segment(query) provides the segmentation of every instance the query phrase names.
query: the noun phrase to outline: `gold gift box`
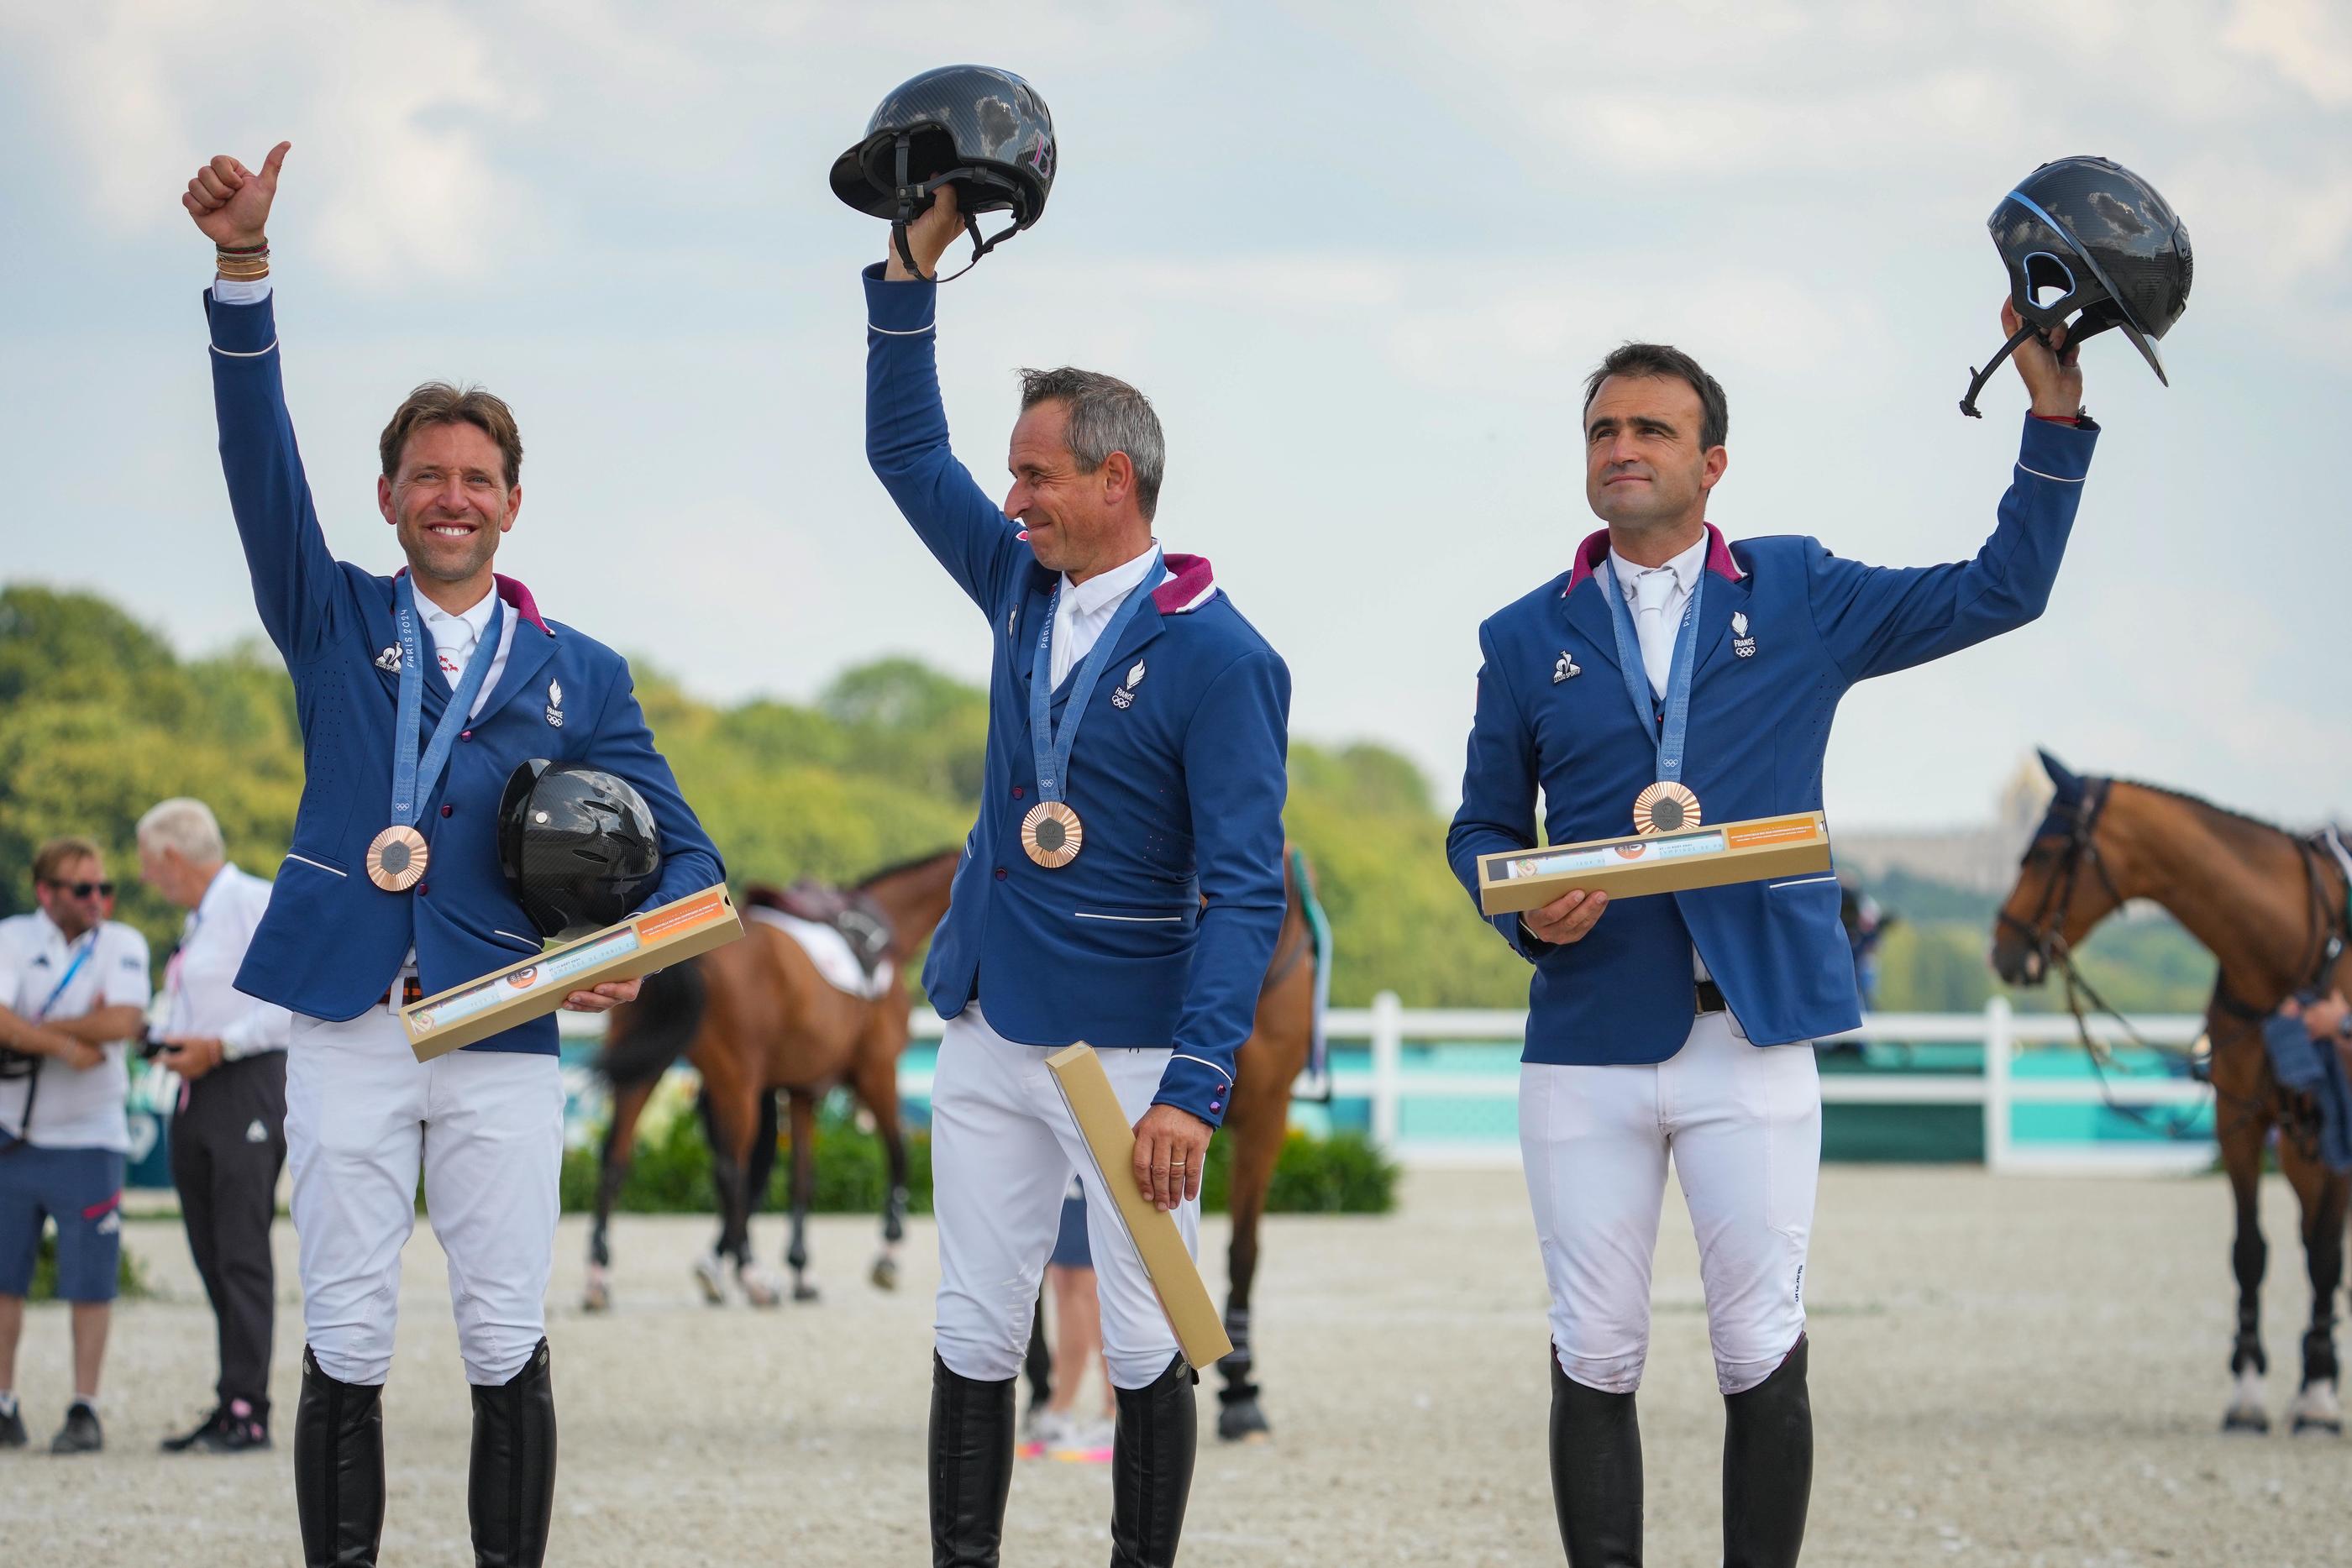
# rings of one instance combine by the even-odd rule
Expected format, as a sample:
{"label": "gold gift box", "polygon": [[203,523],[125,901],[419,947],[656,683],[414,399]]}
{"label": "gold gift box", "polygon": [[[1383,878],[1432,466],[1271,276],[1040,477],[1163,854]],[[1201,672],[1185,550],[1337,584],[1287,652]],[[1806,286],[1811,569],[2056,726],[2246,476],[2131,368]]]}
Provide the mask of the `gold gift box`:
{"label": "gold gift box", "polygon": [[1606,893],[1612,900],[1772,878],[1829,872],[1832,862],[1823,813],[1813,811],[1799,815],[1745,820],[1644,836],[1637,835],[1482,855],[1478,860],[1480,906],[1487,915],[1526,911],[1549,904],[1570,890]]}
{"label": "gold gift box", "polygon": [[723,883],[642,912],[624,922],[549,949],[538,956],[404,1008],[401,1017],[415,1058],[425,1061],[559,1009],[571,993],[609,980],[640,977],[723,945],[742,935],[741,921]]}
{"label": "gold gift box", "polygon": [[1220,1314],[1171,1213],[1157,1208],[1138,1185],[1133,1171],[1134,1134],[1100,1061],[1091,1046],[1080,1041],[1047,1056],[1046,1061],[1094,1159],[1094,1180],[1087,1185],[1089,1200],[1108,1197],[1139,1255],[1187,1362],[1196,1370],[1205,1370],[1233,1350]]}

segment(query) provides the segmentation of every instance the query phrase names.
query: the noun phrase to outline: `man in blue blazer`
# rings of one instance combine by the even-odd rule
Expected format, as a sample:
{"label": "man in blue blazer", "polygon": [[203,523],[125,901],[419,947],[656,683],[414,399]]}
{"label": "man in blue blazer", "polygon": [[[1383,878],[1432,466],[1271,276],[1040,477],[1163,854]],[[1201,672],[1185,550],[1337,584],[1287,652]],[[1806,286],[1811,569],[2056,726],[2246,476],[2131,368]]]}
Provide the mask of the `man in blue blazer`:
{"label": "man in blue blazer", "polygon": [[[410,1231],[420,1173],[436,1238],[444,1248],[475,1416],[468,1502],[478,1563],[535,1564],[542,1561],[553,1494],[555,1424],[542,1312],[557,1207],[563,1098],[551,1016],[420,1065],[406,1043],[398,1008],[537,953],[542,943],[501,874],[495,842],[499,795],[512,769],[533,757],[579,760],[631,782],[652,808],[664,862],[655,904],[723,881],[719,860],[653,743],[624,661],[608,648],[541,614],[527,589],[491,565],[520,507],[520,440],[505,403],[485,392],[431,383],[410,394],[383,434],[378,502],[409,563],[391,579],[329,556],[285,405],[264,229],[288,146],[279,144],[257,172],[217,156],[192,179],[183,203],[217,248],[218,277],[205,295],[224,473],[263,624],[292,673],[304,740],[305,786],[292,841],[236,984],[296,1014],[288,1064],[286,1127],[308,1339],[295,1437],[298,1511],[308,1563],[374,1563],[384,1507],[380,1392],[390,1367],[401,1249]],[[602,1011],[635,995],[634,979],[572,993],[569,1006]]]}
{"label": "man in blue blazer", "polygon": [[[1640,1563],[1642,1458],[1633,1402],[1648,1344],[1650,1270],[1670,1152],[1697,1229],[1718,1385],[1726,1397],[1725,1563],[1747,1568],[1795,1563],[1801,1542],[1812,1460],[1801,1290],[1819,1160],[1820,1100],[1810,1041],[1859,1022],[1837,879],[1827,873],[1640,898],[1611,909],[1604,894],[1571,892],[1540,910],[1492,922],[1533,968],[1520,1098],[1523,1158],[1551,1295],[1551,1475],[1564,1548],[1577,1568]],[[2029,337],[2016,357],[2033,405],[1994,533],[1973,560],[1926,569],[1875,569],[1841,559],[1809,537],[1727,541],[1705,516],[1727,461],[1723,390],[1688,356],[1664,345],[1626,344],[1588,380],[1584,429],[1588,502],[1607,526],[1580,544],[1569,568],[1481,626],[1482,665],[1461,803],[1448,839],[1451,864],[1475,899],[1478,855],[1534,845],[1539,789],[1548,843],[1629,834],[1636,795],[1660,782],[1696,797],[1706,821],[1724,821],[1820,810],[1823,756],[1835,706],[1855,682],[1923,663],[2031,622],[2047,601],[2096,437],[2081,407],[2081,373],[2059,332],[2054,351]]]}
{"label": "man in blue blazer", "polygon": [[[924,543],[983,613],[993,646],[982,805],[924,973],[925,988],[946,1023],[933,1092],[933,1171],[940,1256],[929,1469],[934,1563],[994,1564],[1013,1458],[1014,1384],[1069,1175],[1089,1156],[1044,1062],[1048,1051],[1082,1040],[1096,1046],[1136,1132],[1135,1178],[1195,1243],[1202,1157],[1223,1113],[1284,911],[1281,855],[1289,677],[1283,662],[1216,587],[1207,559],[1160,552],[1151,533],[1165,455],[1159,421],[1139,392],[1110,377],[1071,369],[1024,371],[1024,411],[1009,442],[1010,492],[1001,510],[952,455],[935,370],[936,263],[961,229],[951,186],[908,231],[919,278],[897,254],[865,274],[868,318],[867,452],[875,471]],[[1112,1563],[1138,1568],[1174,1560],[1195,1449],[1194,1382],[1112,1205],[1089,1207],[1106,1365],[1117,1393]]]}

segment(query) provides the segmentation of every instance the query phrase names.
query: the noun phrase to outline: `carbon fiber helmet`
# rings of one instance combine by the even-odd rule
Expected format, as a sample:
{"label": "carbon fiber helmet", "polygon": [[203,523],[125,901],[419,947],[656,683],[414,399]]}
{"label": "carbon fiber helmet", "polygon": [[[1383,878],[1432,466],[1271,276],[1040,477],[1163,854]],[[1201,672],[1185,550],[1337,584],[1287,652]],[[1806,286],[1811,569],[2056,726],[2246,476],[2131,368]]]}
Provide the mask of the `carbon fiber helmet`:
{"label": "carbon fiber helmet", "polygon": [[[1032,86],[1013,72],[978,65],[958,65],[925,71],[893,89],[873,113],[864,136],[834,162],[829,181],[836,196],[859,212],[892,221],[894,244],[911,271],[915,266],[905,237],[907,225],[929,207],[938,187],[951,183],[975,247],[971,266],[997,245],[1039,220],[1057,168],[1057,147],[1049,110]],[[983,243],[979,233],[978,214],[1010,211],[1012,225]]]}
{"label": "carbon fiber helmet", "polygon": [[498,844],[501,869],[527,915],[542,936],[553,937],[601,928],[628,918],[654,885],[662,862],[652,812],[635,788],[614,775],[571,762],[534,758],[515,768],[505,786],[499,809]]}
{"label": "carbon fiber helmet", "polygon": [[1983,371],[1976,372],[1960,408],[1976,417],[1975,398],[1999,364],[2032,332],[2047,341],[2049,329],[2074,316],[2066,339],[2070,347],[2112,327],[2122,329],[2163,383],[2169,382],[2156,346],[2185,310],[2194,269],[2186,225],[2147,182],[2108,159],[2078,155],[2042,164],[2000,201],[1987,224],[2010,277],[2011,299],[2023,324]]}

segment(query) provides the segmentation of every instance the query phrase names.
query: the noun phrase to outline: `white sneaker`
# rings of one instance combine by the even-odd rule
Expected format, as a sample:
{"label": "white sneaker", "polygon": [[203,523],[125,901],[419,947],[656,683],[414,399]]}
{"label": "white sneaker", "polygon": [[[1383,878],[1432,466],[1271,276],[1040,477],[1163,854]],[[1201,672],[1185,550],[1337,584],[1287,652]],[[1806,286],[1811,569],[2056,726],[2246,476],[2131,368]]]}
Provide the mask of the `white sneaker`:
{"label": "white sneaker", "polygon": [[1017,1448],[1018,1458],[1034,1458],[1045,1457],[1067,1441],[1072,1425],[1070,1417],[1047,1408],[1038,1408],[1029,1418],[1026,1430]]}
{"label": "white sneaker", "polygon": [[1047,1452],[1054,1459],[1070,1463],[1108,1464],[1114,1456],[1115,1423],[1108,1418],[1087,1421],[1067,1417],[1058,1443],[1049,1444]]}

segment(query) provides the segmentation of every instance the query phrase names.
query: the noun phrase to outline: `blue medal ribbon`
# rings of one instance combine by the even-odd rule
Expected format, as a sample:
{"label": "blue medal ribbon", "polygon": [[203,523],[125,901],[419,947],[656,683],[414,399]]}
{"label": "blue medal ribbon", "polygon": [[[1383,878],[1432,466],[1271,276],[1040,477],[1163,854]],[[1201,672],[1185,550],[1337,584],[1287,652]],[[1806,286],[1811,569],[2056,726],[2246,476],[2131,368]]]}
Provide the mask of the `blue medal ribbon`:
{"label": "blue medal ribbon", "polygon": [[1703,567],[1692,584],[1677,631],[1663,710],[1663,720],[1658,719],[1633,618],[1612,561],[1603,561],[1604,591],[1610,605],[1621,670],[1640,722],[1656,736],[1658,779],[1678,782],[1682,769],[1696,653],[1697,616],[1706,572]]}
{"label": "blue medal ribbon", "polygon": [[401,654],[392,803],[392,826],[414,827],[422,815],[424,802],[440,779],[458,732],[467,725],[471,709],[497,654],[503,632],[504,606],[493,589],[491,616],[450,697],[421,760],[419,755],[424,663],[419,619],[415,612],[413,579],[404,573],[395,580],[394,616]]}
{"label": "blue medal ribbon", "polygon": [[1034,652],[1029,712],[1037,792],[1042,802],[1062,802],[1075,739],[1091,693],[1126,629],[1149,595],[1167,575],[1163,560],[1156,549],[1151,567],[1121,604],[1078,667],[1057,734],[1051,723],[1052,664],[1051,642],[1062,585],[1056,584],[1042,624]]}

